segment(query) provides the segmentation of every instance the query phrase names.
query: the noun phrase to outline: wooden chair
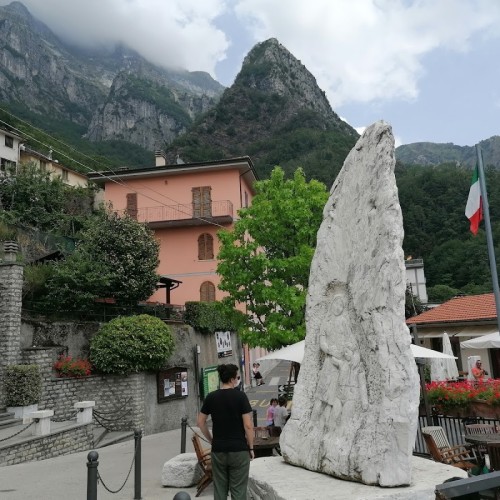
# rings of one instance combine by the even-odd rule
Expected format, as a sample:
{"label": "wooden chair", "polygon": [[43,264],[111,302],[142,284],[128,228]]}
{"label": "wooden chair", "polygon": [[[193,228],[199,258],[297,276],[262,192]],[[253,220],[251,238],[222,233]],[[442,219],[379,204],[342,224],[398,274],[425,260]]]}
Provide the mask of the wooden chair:
{"label": "wooden chair", "polygon": [[439,426],[430,426],[428,427],[423,427],[421,431],[430,454],[435,461],[451,465],[466,470],[472,469],[476,464],[476,459],[470,446],[462,445],[451,447],[443,428]]}
{"label": "wooden chair", "polygon": [[197,485],[197,492],[195,496],[198,497],[202,492],[213,480],[212,475],[211,450],[207,448],[205,450],[202,446],[200,437],[194,433],[192,440],[193,445],[198,461],[198,463],[201,469],[203,474],[199,481]]}

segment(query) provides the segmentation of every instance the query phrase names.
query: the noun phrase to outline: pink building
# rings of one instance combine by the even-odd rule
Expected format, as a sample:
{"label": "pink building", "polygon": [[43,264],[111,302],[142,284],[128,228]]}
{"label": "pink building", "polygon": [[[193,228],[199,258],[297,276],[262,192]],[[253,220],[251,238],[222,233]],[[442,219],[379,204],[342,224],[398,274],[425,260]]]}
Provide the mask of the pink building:
{"label": "pink building", "polygon": [[161,288],[148,300],[165,303],[169,294],[169,303],[182,305],[187,301],[209,301],[220,300],[223,296],[218,287],[220,280],[216,273],[219,244],[216,233],[220,230],[232,228],[239,209],[250,205],[254,192],[253,186],[257,177],[252,163],[249,157],[197,163],[167,165],[162,151],[156,151],[156,167],[90,173],[88,178],[104,188],[104,201],[111,204],[114,211],[125,212],[140,221],[147,222],[160,243],[160,249],[158,273],[167,279],[173,288],[168,292]]}

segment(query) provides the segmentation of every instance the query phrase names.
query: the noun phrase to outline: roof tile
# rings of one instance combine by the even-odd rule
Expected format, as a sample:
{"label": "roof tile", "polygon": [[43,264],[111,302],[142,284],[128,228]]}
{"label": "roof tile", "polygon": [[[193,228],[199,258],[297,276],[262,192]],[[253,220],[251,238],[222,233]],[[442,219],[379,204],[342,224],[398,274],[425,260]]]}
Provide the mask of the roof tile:
{"label": "roof tile", "polygon": [[497,315],[493,292],[486,294],[455,297],[437,307],[433,308],[407,320],[407,324],[420,324],[467,321],[475,321],[485,319],[495,319]]}

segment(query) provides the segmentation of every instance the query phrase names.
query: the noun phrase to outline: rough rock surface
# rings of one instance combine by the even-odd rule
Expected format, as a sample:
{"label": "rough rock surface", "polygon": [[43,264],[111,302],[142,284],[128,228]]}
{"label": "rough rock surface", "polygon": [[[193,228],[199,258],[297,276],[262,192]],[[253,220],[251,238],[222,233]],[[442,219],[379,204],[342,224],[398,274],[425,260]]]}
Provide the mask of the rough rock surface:
{"label": "rough rock surface", "polygon": [[166,487],[175,487],[179,488],[192,486],[198,482],[201,477],[201,472],[198,466],[198,461],[195,453],[183,453],[165,462],[162,472],[162,485]]}
{"label": "rough rock surface", "polygon": [[350,481],[345,481],[322,474],[295,467],[285,463],[281,457],[268,457],[255,460],[251,463],[247,496],[248,500],[369,500],[435,500],[435,486],[451,478],[467,478],[467,472],[452,466],[437,463],[427,459],[417,457],[413,457],[412,462],[413,473],[411,485],[406,487],[384,488],[366,485]]}
{"label": "rough rock surface", "polygon": [[382,486],[410,485],[412,449],[416,434],[419,387],[416,365],[410,349],[410,338],[404,316],[405,278],[402,217],[394,174],[394,140],[390,125],[378,121],[368,128],[348,156],[331,190],[317,238],[317,246],[311,268],[306,315],[307,329],[304,358],[294,396],[292,415],[283,432],[280,443],[284,458],[289,463],[344,479]]}

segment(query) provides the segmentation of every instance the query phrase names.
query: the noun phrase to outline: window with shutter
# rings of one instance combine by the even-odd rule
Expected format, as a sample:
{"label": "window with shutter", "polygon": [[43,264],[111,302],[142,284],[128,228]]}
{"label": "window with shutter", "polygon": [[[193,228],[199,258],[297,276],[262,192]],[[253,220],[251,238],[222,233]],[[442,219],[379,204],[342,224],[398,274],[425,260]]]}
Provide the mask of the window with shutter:
{"label": "window with shutter", "polygon": [[213,239],[212,235],[208,234],[209,233],[204,233],[199,236],[198,241],[198,260],[208,260],[214,258]]}
{"label": "window with shutter", "polygon": [[192,188],[193,217],[211,217],[212,215],[211,186],[204,186],[202,187],[196,187]]}
{"label": "window with shutter", "polygon": [[213,283],[208,281],[204,282],[203,282],[200,288],[200,301],[203,302],[214,302],[215,300],[215,287]]}
{"label": "window with shutter", "polygon": [[126,196],[126,213],[132,218],[137,220],[138,209],[137,200],[137,193],[128,193]]}

